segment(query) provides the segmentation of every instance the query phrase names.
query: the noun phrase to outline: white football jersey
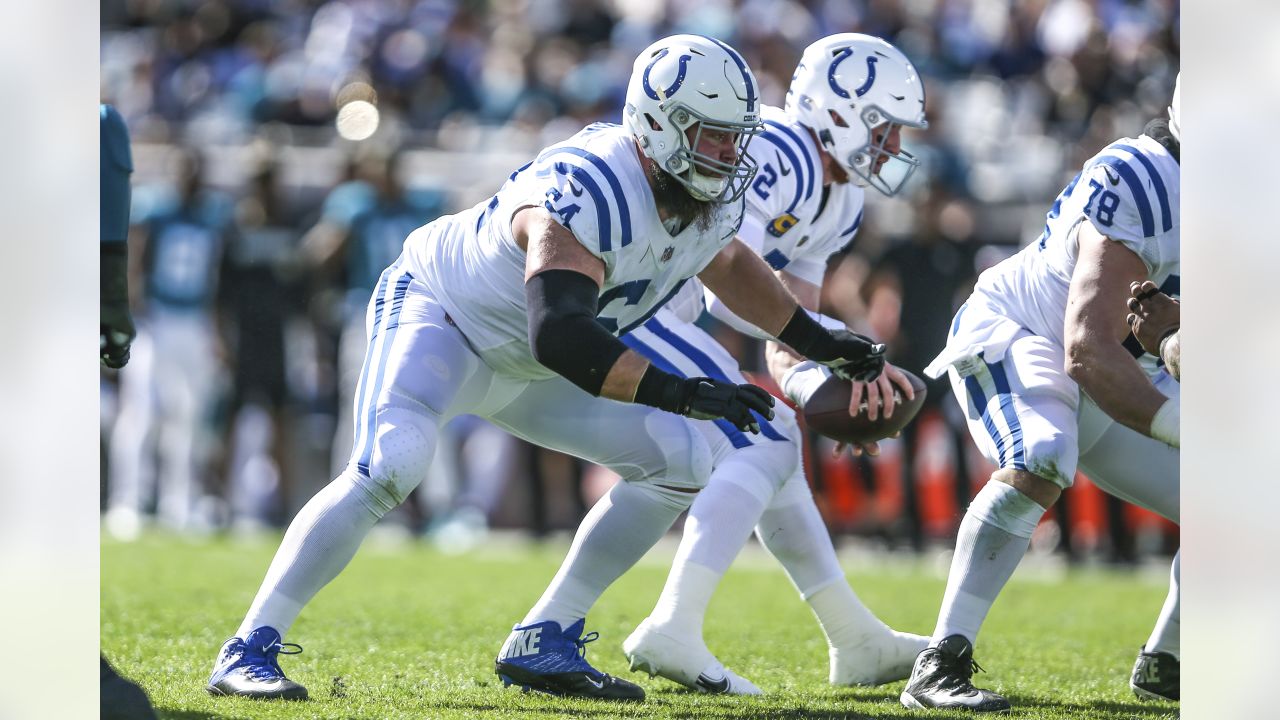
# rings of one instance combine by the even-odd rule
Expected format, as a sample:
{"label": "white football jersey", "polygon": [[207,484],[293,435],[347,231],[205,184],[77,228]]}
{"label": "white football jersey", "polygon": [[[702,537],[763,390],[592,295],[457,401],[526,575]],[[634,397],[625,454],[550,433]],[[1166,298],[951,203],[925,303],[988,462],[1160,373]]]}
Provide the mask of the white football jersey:
{"label": "white football jersey", "polygon": [[605,277],[599,298],[597,322],[616,335],[624,334],[649,318],[733,239],[743,218],[743,200],[721,206],[709,228],[702,231],[695,222],[673,237],[662,223],[633,138],[624,127],[599,122],[542,151],[535,160],[512,173],[500,190],[489,200],[418,229],[406,240],[405,251],[412,272],[434,289],[450,317],[485,361],[497,371],[533,380],[555,376],[534,359],[528,344],[524,276],[526,254],[514,241],[510,220],[517,209],[531,205],[544,206],[594,255],[605,263]]}
{"label": "white football jersey", "polygon": [[[1037,334],[1064,346],[1064,323],[1069,286],[1078,256],[1077,224],[1090,221],[1098,232],[1134,251],[1147,266],[1148,278],[1168,294],[1178,296],[1180,287],[1180,174],[1178,161],[1157,141],[1146,136],[1116,140],[1088,161],[1058,197],[1049,211],[1042,236],[1021,251],[981,274],[969,303],[980,303]],[[1144,354],[1132,336],[1125,344],[1137,358]],[[1147,356],[1142,363],[1153,372],[1157,359]]]}

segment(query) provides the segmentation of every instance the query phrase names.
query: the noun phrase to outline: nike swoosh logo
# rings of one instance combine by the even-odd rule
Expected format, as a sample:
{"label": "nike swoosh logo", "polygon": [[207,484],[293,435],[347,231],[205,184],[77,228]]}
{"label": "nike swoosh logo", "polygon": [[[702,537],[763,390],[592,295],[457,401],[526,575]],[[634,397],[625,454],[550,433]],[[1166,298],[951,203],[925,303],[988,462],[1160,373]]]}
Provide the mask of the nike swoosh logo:
{"label": "nike swoosh logo", "polygon": [[698,686],[710,693],[715,693],[720,694],[727,693],[729,689],[729,681],[726,675],[718,680],[713,680],[704,673],[698,676],[697,681]]}
{"label": "nike swoosh logo", "polygon": [[598,689],[603,689],[604,685],[603,679],[597,680],[588,675],[584,677],[587,681],[589,683]]}
{"label": "nike swoosh logo", "polygon": [[785,177],[791,174],[792,170],[788,166],[784,164],[781,157],[780,152],[774,151],[776,156],[780,170],[781,175]]}
{"label": "nike swoosh logo", "polygon": [[1113,175],[1113,171],[1108,167],[1104,166],[1104,172],[1106,175],[1109,182],[1114,186],[1118,185],[1120,181],[1120,177]]}
{"label": "nike swoosh logo", "polygon": [[581,196],[583,192],[582,188],[579,187],[570,181],[568,184],[571,191],[574,196]]}

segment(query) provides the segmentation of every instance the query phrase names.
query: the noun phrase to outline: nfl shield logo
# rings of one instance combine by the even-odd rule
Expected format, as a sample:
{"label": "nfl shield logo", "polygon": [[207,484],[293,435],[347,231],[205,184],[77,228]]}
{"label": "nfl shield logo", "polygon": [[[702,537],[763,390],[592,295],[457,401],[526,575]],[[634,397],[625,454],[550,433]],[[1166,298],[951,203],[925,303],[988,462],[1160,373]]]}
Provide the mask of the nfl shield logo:
{"label": "nfl shield logo", "polygon": [[663,252],[659,260],[664,263],[670,260],[673,256],[674,252],[674,246],[668,246]]}

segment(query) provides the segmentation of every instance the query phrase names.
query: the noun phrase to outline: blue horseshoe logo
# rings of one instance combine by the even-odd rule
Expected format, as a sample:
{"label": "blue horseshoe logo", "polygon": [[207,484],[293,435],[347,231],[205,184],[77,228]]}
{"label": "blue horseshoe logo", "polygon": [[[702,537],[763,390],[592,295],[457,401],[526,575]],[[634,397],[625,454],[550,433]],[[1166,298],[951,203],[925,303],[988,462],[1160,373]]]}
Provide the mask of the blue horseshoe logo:
{"label": "blue horseshoe logo", "polygon": [[[836,95],[845,99],[850,99],[850,94],[837,83],[835,75],[841,62],[853,54],[852,48],[846,48],[837,54],[829,69],[828,76],[829,85]],[[876,65],[878,58],[871,54],[866,59],[868,75],[863,84],[854,91],[858,97],[865,95],[871,88],[876,78]]]}
{"label": "blue horseshoe logo", "polygon": [[[669,53],[669,49],[663,48],[646,68],[643,74],[642,83],[645,94],[650,98],[662,102],[665,98],[659,96],[657,91],[651,86],[649,78],[651,69],[664,57]],[[669,98],[677,92],[685,78],[688,62],[692,60],[692,55],[681,55],[678,59],[679,64],[677,76],[671,86],[665,90],[665,96]]]}

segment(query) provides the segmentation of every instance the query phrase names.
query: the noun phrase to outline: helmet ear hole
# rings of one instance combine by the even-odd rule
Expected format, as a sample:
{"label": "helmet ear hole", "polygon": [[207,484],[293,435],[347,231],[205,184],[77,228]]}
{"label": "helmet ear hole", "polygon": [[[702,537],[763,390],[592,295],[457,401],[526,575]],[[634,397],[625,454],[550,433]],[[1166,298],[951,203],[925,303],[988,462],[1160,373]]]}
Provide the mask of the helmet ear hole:
{"label": "helmet ear hole", "polygon": [[832,122],[836,127],[848,128],[850,126],[840,114],[833,109],[829,109],[828,112]]}
{"label": "helmet ear hole", "polygon": [[657,132],[662,132],[663,128],[661,124],[649,113],[645,113],[644,116],[651,129]]}

